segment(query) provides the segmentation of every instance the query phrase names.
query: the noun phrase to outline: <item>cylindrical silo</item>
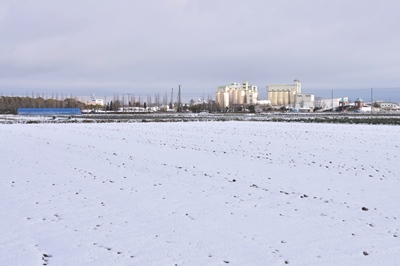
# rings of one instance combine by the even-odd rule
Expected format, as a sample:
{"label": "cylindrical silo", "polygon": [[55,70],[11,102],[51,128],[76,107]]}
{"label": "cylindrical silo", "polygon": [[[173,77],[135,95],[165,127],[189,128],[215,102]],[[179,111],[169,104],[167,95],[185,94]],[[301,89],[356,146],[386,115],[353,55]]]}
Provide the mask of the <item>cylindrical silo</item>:
{"label": "cylindrical silo", "polygon": [[282,105],[283,103],[283,93],[280,89],[277,93],[278,94],[277,97],[277,105]]}

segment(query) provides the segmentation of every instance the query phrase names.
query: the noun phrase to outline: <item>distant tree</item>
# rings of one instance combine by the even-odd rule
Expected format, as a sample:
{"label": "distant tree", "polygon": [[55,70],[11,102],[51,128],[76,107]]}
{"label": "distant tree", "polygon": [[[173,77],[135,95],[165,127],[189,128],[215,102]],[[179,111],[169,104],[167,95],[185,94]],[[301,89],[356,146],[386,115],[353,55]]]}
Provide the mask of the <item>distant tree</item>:
{"label": "distant tree", "polygon": [[190,111],[194,113],[199,113],[200,111],[200,105],[196,104],[197,105],[191,105],[189,108]]}
{"label": "distant tree", "polygon": [[255,113],[255,106],[254,105],[250,105],[248,108],[249,112],[251,113]]}
{"label": "distant tree", "polygon": [[18,108],[46,108],[44,107],[52,108],[71,107],[84,108],[86,104],[76,101],[78,100],[73,99],[73,103],[69,100],[67,104],[61,100],[49,98],[45,99],[39,96],[37,98],[29,97],[0,96],[0,113],[12,113],[16,115]]}
{"label": "distant tree", "polygon": [[279,111],[282,112],[287,112],[287,111],[286,107],[283,106],[279,108]]}

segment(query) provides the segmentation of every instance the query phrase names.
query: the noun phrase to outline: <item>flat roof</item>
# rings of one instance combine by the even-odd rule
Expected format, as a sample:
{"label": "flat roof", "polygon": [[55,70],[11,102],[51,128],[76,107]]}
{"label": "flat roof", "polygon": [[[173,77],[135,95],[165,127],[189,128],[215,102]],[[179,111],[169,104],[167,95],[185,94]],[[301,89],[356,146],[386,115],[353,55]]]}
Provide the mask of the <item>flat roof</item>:
{"label": "flat roof", "polygon": [[17,113],[19,115],[81,115],[81,109],[79,108],[18,108]]}

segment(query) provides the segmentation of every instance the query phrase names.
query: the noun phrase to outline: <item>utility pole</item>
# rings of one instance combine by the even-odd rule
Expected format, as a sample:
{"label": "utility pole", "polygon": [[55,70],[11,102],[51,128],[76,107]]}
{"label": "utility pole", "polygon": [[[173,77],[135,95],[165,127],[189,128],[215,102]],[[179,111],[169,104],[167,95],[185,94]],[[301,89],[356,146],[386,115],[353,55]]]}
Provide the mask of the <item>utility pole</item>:
{"label": "utility pole", "polygon": [[179,85],[178,94],[178,106],[177,110],[178,112],[182,112],[182,108],[181,97],[181,85]]}
{"label": "utility pole", "polygon": [[170,108],[172,111],[173,107],[173,89],[172,87],[171,94]]}
{"label": "utility pole", "polygon": [[334,111],[333,106],[333,90],[331,90],[331,101],[332,113]]}
{"label": "utility pole", "polygon": [[373,112],[373,90],[371,87],[371,115]]}

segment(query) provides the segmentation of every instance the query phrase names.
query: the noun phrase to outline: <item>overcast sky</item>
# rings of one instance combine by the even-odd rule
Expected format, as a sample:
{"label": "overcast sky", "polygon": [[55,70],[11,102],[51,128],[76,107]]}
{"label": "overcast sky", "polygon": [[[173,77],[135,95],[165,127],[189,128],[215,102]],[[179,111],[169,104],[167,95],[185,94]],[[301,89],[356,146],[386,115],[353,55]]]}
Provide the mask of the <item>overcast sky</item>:
{"label": "overcast sky", "polygon": [[308,89],[400,88],[400,0],[373,1],[369,0],[247,0],[113,0],[0,0],[0,92],[19,94],[35,92],[60,92],[81,95],[111,95],[115,93],[124,94],[162,94],[182,84],[182,92],[191,95],[213,94],[218,85],[247,80],[258,87],[263,95],[267,84],[292,83],[296,78],[302,81],[302,88],[304,92]]}

